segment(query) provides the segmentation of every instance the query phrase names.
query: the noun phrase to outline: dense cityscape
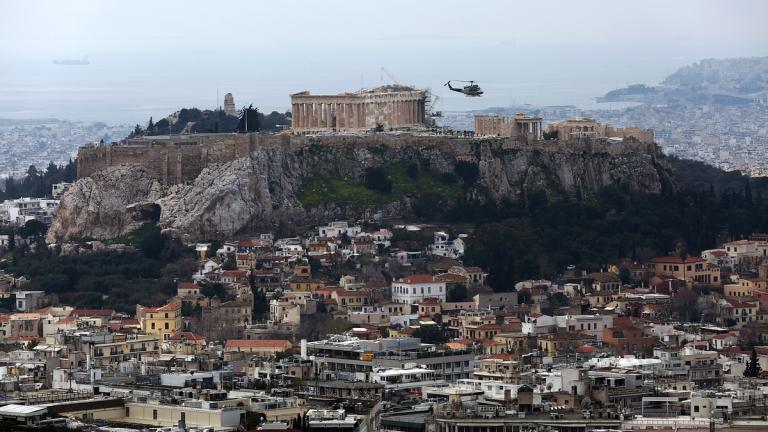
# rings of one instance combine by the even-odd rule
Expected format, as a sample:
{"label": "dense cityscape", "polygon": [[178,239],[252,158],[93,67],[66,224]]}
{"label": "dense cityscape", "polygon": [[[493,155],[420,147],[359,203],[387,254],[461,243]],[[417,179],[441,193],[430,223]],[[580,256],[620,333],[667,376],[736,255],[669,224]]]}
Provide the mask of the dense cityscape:
{"label": "dense cityscape", "polygon": [[[194,2],[139,8],[75,0],[70,4],[47,3],[44,13],[14,2],[0,6],[0,41],[9,48],[9,71],[0,72],[0,128],[0,431],[177,432],[491,432],[768,431],[768,59],[759,18],[768,7],[748,0],[736,8],[720,0],[655,5],[531,4],[481,1],[467,9],[429,4],[430,20],[420,16],[422,4],[384,8],[364,2],[342,8],[299,1],[302,7],[227,1],[215,7]],[[378,65],[379,83],[354,76],[375,53],[377,64],[396,64],[414,84],[404,84],[386,67]],[[495,106],[503,87],[512,101],[541,92],[538,103]],[[604,89],[588,103],[574,104],[582,86]],[[274,44],[267,36],[283,29],[289,11],[294,25]],[[515,17],[515,26],[496,25],[500,11]],[[226,31],[200,31],[215,21],[227,21]],[[642,21],[654,31],[627,34]],[[590,74],[619,86],[589,84]],[[696,10],[715,11],[717,22]],[[656,83],[636,80],[664,76]]]}

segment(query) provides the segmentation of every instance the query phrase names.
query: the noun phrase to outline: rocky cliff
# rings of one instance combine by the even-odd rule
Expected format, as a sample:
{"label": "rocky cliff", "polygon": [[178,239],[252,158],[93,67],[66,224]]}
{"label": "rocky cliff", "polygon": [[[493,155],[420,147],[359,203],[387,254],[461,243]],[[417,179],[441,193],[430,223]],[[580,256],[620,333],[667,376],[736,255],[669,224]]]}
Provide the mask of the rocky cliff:
{"label": "rocky cliff", "polygon": [[416,163],[422,169],[434,173],[451,173],[457,161],[464,160],[478,165],[479,176],[472,193],[481,199],[498,202],[504,199],[515,200],[528,190],[541,190],[551,195],[590,194],[610,184],[620,184],[636,192],[659,193],[670,176],[654,145],[634,142],[615,143],[601,142],[543,142],[530,144],[501,139],[464,139],[440,137],[419,138],[398,136],[393,138],[373,137],[303,137],[300,142],[278,142],[253,148],[244,157],[208,165],[191,181],[168,186],[138,164],[124,164],[108,167],[78,181],[64,197],[49,233],[49,241],[64,241],[86,237],[106,239],[128,232],[148,220],[156,220],[165,231],[189,241],[227,236],[283,221],[307,222],[360,214],[374,210],[393,215],[409,214],[411,201],[418,198],[410,194],[394,195],[386,202],[376,206],[350,207],[331,202],[305,207],[300,199],[303,182],[308,176],[341,179],[354,184],[362,182],[367,167],[385,166],[398,162]]}

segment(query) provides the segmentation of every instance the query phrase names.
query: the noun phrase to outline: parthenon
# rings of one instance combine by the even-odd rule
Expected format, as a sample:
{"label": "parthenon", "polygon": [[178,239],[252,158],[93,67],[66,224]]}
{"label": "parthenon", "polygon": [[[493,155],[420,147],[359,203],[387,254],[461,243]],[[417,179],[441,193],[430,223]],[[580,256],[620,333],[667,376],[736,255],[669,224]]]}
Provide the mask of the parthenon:
{"label": "parthenon", "polygon": [[422,125],[425,121],[425,108],[426,92],[412,87],[391,85],[353,93],[344,93],[336,95],[312,95],[307,91],[291,94],[293,130],[304,131],[365,130],[379,126],[389,129],[401,127]]}

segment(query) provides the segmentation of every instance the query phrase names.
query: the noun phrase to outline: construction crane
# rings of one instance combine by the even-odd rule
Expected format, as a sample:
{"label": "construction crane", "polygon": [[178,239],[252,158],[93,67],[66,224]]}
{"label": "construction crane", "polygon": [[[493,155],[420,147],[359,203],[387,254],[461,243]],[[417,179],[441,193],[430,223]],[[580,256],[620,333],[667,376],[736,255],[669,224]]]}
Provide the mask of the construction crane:
{"label": "construction crane", "polygon": [[380,73],[381,77],[380,77],[382,84],[384,81],[384,75],[385,75],[396,85],[400,85],[400,83],[398,79],[384,67],[382,65],[380,69]]}

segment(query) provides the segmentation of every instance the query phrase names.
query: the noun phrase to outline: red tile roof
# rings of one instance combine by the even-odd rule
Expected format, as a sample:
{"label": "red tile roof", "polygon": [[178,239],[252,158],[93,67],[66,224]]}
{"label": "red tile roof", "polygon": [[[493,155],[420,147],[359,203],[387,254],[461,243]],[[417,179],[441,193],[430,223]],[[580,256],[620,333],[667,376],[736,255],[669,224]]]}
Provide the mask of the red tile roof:
{"label": "red tile roof", "polygon": [[243,270],[226,270],[221,273],[223,275],[221,276],[238,277],[246,277],[247,275],[247,271]]}
{"label": "red tile roof", "polygon": [[180,309],[180,305],[176,303],[170,303],[163,306],[154,308],[149,307],[145,308],[144,307],[144,312],[147,313],[153,313],[171,311],[175,311]]}
{"label": "red tile roof", "polygon": [[681,258],[676,256],[667,256],[665,257],[658,257],[650,259],[651,264],[652,263],[681,264],[685,263],[686,264],[692,264],[697,263],[704,262],[704,259],[700,257],[686,257],[685,261],[681,260]]}
{"label": "red tile roof", "polygon": [[170,340],[180,341],[185,340],[189,342],[193,342],[199,344],[205,344],[205,339],[204,337],[191,332],[178,332],[170,337]]}
{"label": "red tile roof", "polygon": [[397,282],[401,283],[410,284],[423,284],[435,282],[433,276],[428,274],[416,274],[418,275],[413,275],[398,279]]}
{"label": "red tile roof", "polygon": [[111,309],[74,309],[70,314],[71,316],[92,317],[110,317],[114,315],[115,311]]}

